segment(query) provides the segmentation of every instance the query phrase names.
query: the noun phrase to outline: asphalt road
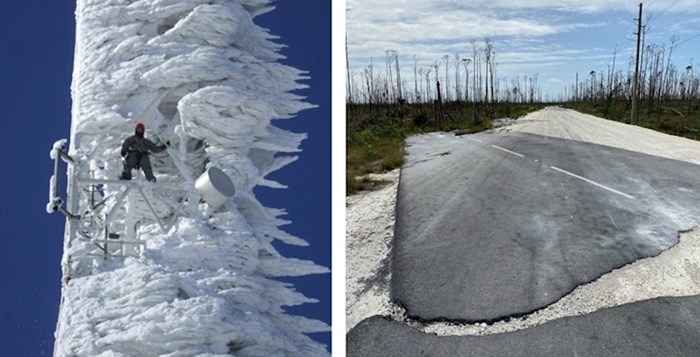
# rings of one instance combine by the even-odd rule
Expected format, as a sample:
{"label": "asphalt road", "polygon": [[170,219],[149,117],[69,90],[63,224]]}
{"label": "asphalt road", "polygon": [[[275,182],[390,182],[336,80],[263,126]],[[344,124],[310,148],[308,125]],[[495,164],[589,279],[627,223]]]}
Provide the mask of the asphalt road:
{"label": "asphalt road", "polygon": [[603,146],[524,133],[508,134],[482,134],[436,140],[434,136],[413,137],[409,141],[406,164],[402,168],[398,194],[392,264],[391,294],[394,301],[405,308],[409,317],[424,321],[492,321],[526,314],[551,304],[581,284],[594,280],[603,274],[641,258],[657,255],[677,242],[679,232],[700,224],[700,166]]}
{"label": "asphalt road", "polygon": [[381,317],[374,317],[364,320],[347,334],[347,357],[365,357],[458,356],[510,356],[514,357],[547,356],[616,356],[620,357],[659,356],[697,356],[700,349],[700,296],[680,298],[662,298],[644,301],[601,310],[587,315],[563,318],[520,331],[484,336],[437,336],[420,332],[401,323],[387,320]]}

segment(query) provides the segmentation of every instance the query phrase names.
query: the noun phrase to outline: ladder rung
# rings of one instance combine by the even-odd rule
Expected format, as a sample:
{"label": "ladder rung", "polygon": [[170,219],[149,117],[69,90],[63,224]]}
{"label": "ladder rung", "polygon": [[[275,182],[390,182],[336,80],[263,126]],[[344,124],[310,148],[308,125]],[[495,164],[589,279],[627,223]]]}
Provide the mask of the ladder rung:
{"label": "ladder rung", "polygon": [[115,239],[111,240],[93,240],[93,242],[98,243],[120,244],[136,244],[145,245],[145,242],[141,241],[127,241]]}
{"label": "ladder rung", "polygon": [[122,258],[133,257],[137,257],[140,255],[133,254],[135,255],[123,254],[106,254],[102,253],[102,254],[89,253],[84,255],[86,255],[86,256],[103,258],[107,257],[112,258]]}

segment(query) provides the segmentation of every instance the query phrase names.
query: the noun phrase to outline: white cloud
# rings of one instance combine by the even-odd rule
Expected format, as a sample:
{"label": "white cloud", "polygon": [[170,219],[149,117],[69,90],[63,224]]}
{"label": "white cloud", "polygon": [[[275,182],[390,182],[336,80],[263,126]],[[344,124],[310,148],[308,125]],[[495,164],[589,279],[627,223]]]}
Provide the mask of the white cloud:
{"label": "white cloud", "polygon": [[[491,7],[500,9],[523,10],[552,10],[571,13],[594,14],[614,11],[626,11],[636,13],[638,10],[638,4],[643,1],[599,0],[530,0],[526,1],[520,0],[477,0],[473,1],[469,1],[470,6],[479,7]],[[644,6],[651,10],[659,12],[676,13],[696,13],[700,12],[700,8],[697,0],[652,0],[647,2]],[[440,0],[431,3],[447,3],[457,7],[466,2],[462,0]]]}
{"label": "white cloud", "polygon": [[[467,38],[475,38],[518,35],[525,36],[538,36],[549,35],[589,26],[585,24],[552,24],[524,17],[500,18],[495,14],[482,10],[462,9],[446,12],[432,8],[425,8],[425,10],[411,10],[383,7],[382,11],[375,12],[366,10],[361,5],[352,8],[347,17],[348,43],[354,43],[379,40],[398,41],[438,41],[461,40]],[[363,0],[368,8],[374,9],[377,4],[370,4],[376,0]],[[387,4],[393,3],[388,0]]]}
{"label": "white cloud", "polygon": [[[557,22],[556,17],[538,16],[532,13],[514,13],[504,16],[497,6],[480,6],[481,1],[471,2],[468,7],[463,1],[459,2],[450,0],[433,1],[421,0],[412,1],[348,0],[347,27],[349,56],[357,58],[381,57],[386,49],[394,49],[400,52],[421,53],[437,59],[446,53],[464,52],[472,47],[468,41],[472,39],[495,38],[533,38],[554,35],[599,26],[600,23]],[[512,2],[501,0],[501,5],[513,8]]]}
{"label": "white cloud", "polygon": [[[551,78],[568,78],[576,72],[586,73],[591,70],[605,70],[610,63],[616,45],[618,69],[624,67],[635,46],[632,34],[635,29],[634,22],[638,9],[638,1],[585,0],[528,0],[347,0],[346,24],[350,64],[357,73],[367,66],[372,56],[376,71],[383,73],[385,66],[385,50],[399,51],[403,79],[413,81],[414,54],[418,61],[417,66],[427,68],[447,54],[453,56],[458,52],[462,58],[472,56],[471,40],[476,39],[481,47],[485,37],[494,40],[498,76],[514,76],[549,73]],[[650,27],[654,31],[647,36],[648,43],[668,42],[672,34],[678,34],[682,40],[700,32],[700,21],[693,15],[700,12],[697,0],[651,0],[644,15],[652,15]],[[689,41],[685,48],[699,48]],[[678,56],[690,57],[694,55],[678,52]]]}

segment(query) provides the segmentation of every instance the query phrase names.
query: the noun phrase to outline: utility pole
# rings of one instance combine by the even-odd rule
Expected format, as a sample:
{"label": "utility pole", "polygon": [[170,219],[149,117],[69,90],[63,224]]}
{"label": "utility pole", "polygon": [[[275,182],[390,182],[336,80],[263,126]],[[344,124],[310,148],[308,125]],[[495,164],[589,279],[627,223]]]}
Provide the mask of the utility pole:
{"label": "utility pole", "polygon": [[348,53],[347,33],[346,32],[345,38],[345,45],[346,65],[347,85],[347,89],[348,93],[347,102],[351,105],[353,101],[352,90],[351,78]]}
{"label": "utility pole", "polygon": [[635,70],[633,86],[632,95],[632,104],[630,122],[631,124],[635,124],[638,119],[637,111],[638,103],[638,89],[639,73],[640,51],[640,43],[642,31],[642,8],[643,4],[641,2],[639,5],[639,9],[638,26],[636,34],[637,36],[636,61],[635,66]]}
{"label": "utility pole", "polygon": [[[350,105],[353,102],[352,87],[350,70],[349,61],[348,47],[347,34],[347,28],[346,26],[345,41],[345,48],[346,64],[347,86],[347,101]],[[348,12],[352,10],[353,9],[346,9],[346,17]]]}

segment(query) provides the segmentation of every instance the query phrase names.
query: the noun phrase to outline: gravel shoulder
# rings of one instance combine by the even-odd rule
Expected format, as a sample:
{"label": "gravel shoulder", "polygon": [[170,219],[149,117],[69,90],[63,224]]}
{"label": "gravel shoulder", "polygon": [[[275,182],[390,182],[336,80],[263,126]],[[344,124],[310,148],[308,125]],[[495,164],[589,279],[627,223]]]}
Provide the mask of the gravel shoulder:
{"label": "gravel shoulder", "polygon": [[[376,191],[360,193],[346,198],[346,331],[350,329],[366,318],[376,315],[389,316],[423,331],[440,335],[482,335],[519,330],[563,317],[587,314],[603,308],[664,296],[683,296],[700,295],[700,229],[680,233],[680,240],[677,245],[655,257],[640,260],[604,275],[591,283],[580,286],[559,301],[530,315],[491,324],[453,324],[439,323],[423,324],[406,320],[402,309],[391,302],[389,294],[391,241],[393,233],[396,197],[399,178],[399,169],[375,177],[391,183]],[[517,131],[593,143],[692,163],[700,165],[700,142],[673,136],[560,108],[551,107],[528,115],[509,125],[493,130],[493,135],[505,131]]]}

